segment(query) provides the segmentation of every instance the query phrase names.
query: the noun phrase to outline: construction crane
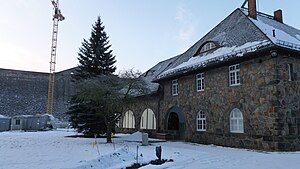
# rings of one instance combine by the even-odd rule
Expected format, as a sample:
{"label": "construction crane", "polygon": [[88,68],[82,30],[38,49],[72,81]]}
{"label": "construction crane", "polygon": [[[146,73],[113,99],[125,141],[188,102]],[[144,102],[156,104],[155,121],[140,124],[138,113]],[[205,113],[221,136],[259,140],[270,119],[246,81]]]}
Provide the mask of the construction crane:
{"label": "construction crane", "polygon": [[59,0],[51,0],[52,3],[54,7],[53,22],[52,42],[51,49],[51,50],[50,69],[48,85],[48,93],[47,112],[48,114],[52,114],[53,108],[54,89],[55,73],[56,55],[57,43],[58,27],[58,23],[59,21],[63,21],[65,18],[61,13],[60,9],[59,8]]}

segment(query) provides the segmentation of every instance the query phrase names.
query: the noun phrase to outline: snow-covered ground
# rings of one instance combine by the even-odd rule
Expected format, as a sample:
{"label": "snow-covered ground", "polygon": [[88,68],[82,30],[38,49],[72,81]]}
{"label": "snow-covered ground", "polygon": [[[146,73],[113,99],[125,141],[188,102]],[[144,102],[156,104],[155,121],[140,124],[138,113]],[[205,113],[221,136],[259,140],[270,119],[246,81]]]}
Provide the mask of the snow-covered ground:
{"label": "snow-covered ground", "polygon": [[[142,167],[144,169],[161,168],[178,169],[184,168],[211,169],[290,169],[298,169],[300,165],[300,152],[261,152],[239,149],[228,148],[210,145],[203,145],[179,142],[154,142],[147,146],[140,146],[142,145],[134,140],[141,140],[141,134],[137,133],[130,135],[120,134],[119,137],[114,139],[114,144],[105,144],[106,139],[96,138],[97,144],[92,144],[96,139],[81,138],[64,137],[77,134],[77,132],[59,129],[54,131],[40,132],[4,132],[0,133],[0,169],[59,169],[63,168],[67,169],[86,169],[95,168],[99,169],[114,168],[123,168],[136,162],[137,147],[138,145],[138,162],[147,162],[156,159],[155,150],[155,146],[162,145],[162,158],[167,159],[173,159],[175,162],[168,162],[160,166],[150,165]],[[99,150],[98,155],[97,145]]]}

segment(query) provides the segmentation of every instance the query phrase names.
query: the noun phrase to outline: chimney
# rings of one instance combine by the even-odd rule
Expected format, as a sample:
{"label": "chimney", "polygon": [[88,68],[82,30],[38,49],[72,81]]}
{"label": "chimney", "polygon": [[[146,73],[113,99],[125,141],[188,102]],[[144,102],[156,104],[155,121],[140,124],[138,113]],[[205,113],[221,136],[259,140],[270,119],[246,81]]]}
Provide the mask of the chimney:
{"label": "chimney", "polygon": [[277,22],[283,23],[283,19],[282,10],[280,9],[275,11],[274,12],[274,20],[279,21]]}
{"label": "chimney", "polygon": [[254,19],[257,19],[256,3],[256,0],[248,0],[248,16]]}

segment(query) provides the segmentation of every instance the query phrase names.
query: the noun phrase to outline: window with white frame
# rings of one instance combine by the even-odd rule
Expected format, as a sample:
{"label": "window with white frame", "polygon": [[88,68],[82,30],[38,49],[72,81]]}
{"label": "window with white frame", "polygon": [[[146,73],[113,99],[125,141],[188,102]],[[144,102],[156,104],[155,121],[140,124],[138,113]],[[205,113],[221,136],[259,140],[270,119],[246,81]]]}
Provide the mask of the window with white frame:
{"label": "window with white frame", "polygon": [[135,118],[133,112],[131,110],[127,110],[129,111],[126,111],[123,117],[123,128],[135,128]]}
{"label": "window with white frame", "polygon": [[154,113],[151,109],[147,108],[148,109],[145,109],[142,115],[141,119],[140,128],[143,129],[156,129],[156,118]]}
{"label": "window with white frame", "polygon": [[202,53],[212,49],[216,48],[216,47],[215,43],[211,42],[206,42],[208,43],[204,44],[200,50],[200,53]]}
{"label": "window with white frame", "polygon": [[240,65],[238,64],[233,65],[229,66],[229,85],[232,86],[240,85]]}
{"label": "window with white frame", "polygon": [[196,122],[196,127],[197,131],[206,131],[206,117],[204,112],[203,111],[199,111],[197,115]]}
{"label": "window with white frame", "polygon": [[196,87],[197,91],[204,91],[204,73],[200,73],[196,75]]}
{"label": "window with white frame", "polygon": [[242,112],[239,109],[235,108],[231,111],[230,116],[230,132],[235,133],[244,133],[244,129],[243,118]]}
{"label": "window with white frame", "polygon": [[172,80],[172,94],[173,96],[178,95],[178,79],[174,79],[176,80]]}

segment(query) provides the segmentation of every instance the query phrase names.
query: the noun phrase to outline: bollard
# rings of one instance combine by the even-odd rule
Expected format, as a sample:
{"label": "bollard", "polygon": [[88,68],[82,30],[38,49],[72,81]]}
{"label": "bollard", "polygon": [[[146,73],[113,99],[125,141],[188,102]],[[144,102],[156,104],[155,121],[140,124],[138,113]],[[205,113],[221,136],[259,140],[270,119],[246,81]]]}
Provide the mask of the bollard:
{"label": "bollard", "polygon": [[161,156],[162,150],[161,146],[156,146],[156,155],[159,161],[161,161]]}
{"label": "bollard", "polygon": [[148,146],[149,145],[148,134],[149,133],[142,133],[142,145],[144,146]]}

